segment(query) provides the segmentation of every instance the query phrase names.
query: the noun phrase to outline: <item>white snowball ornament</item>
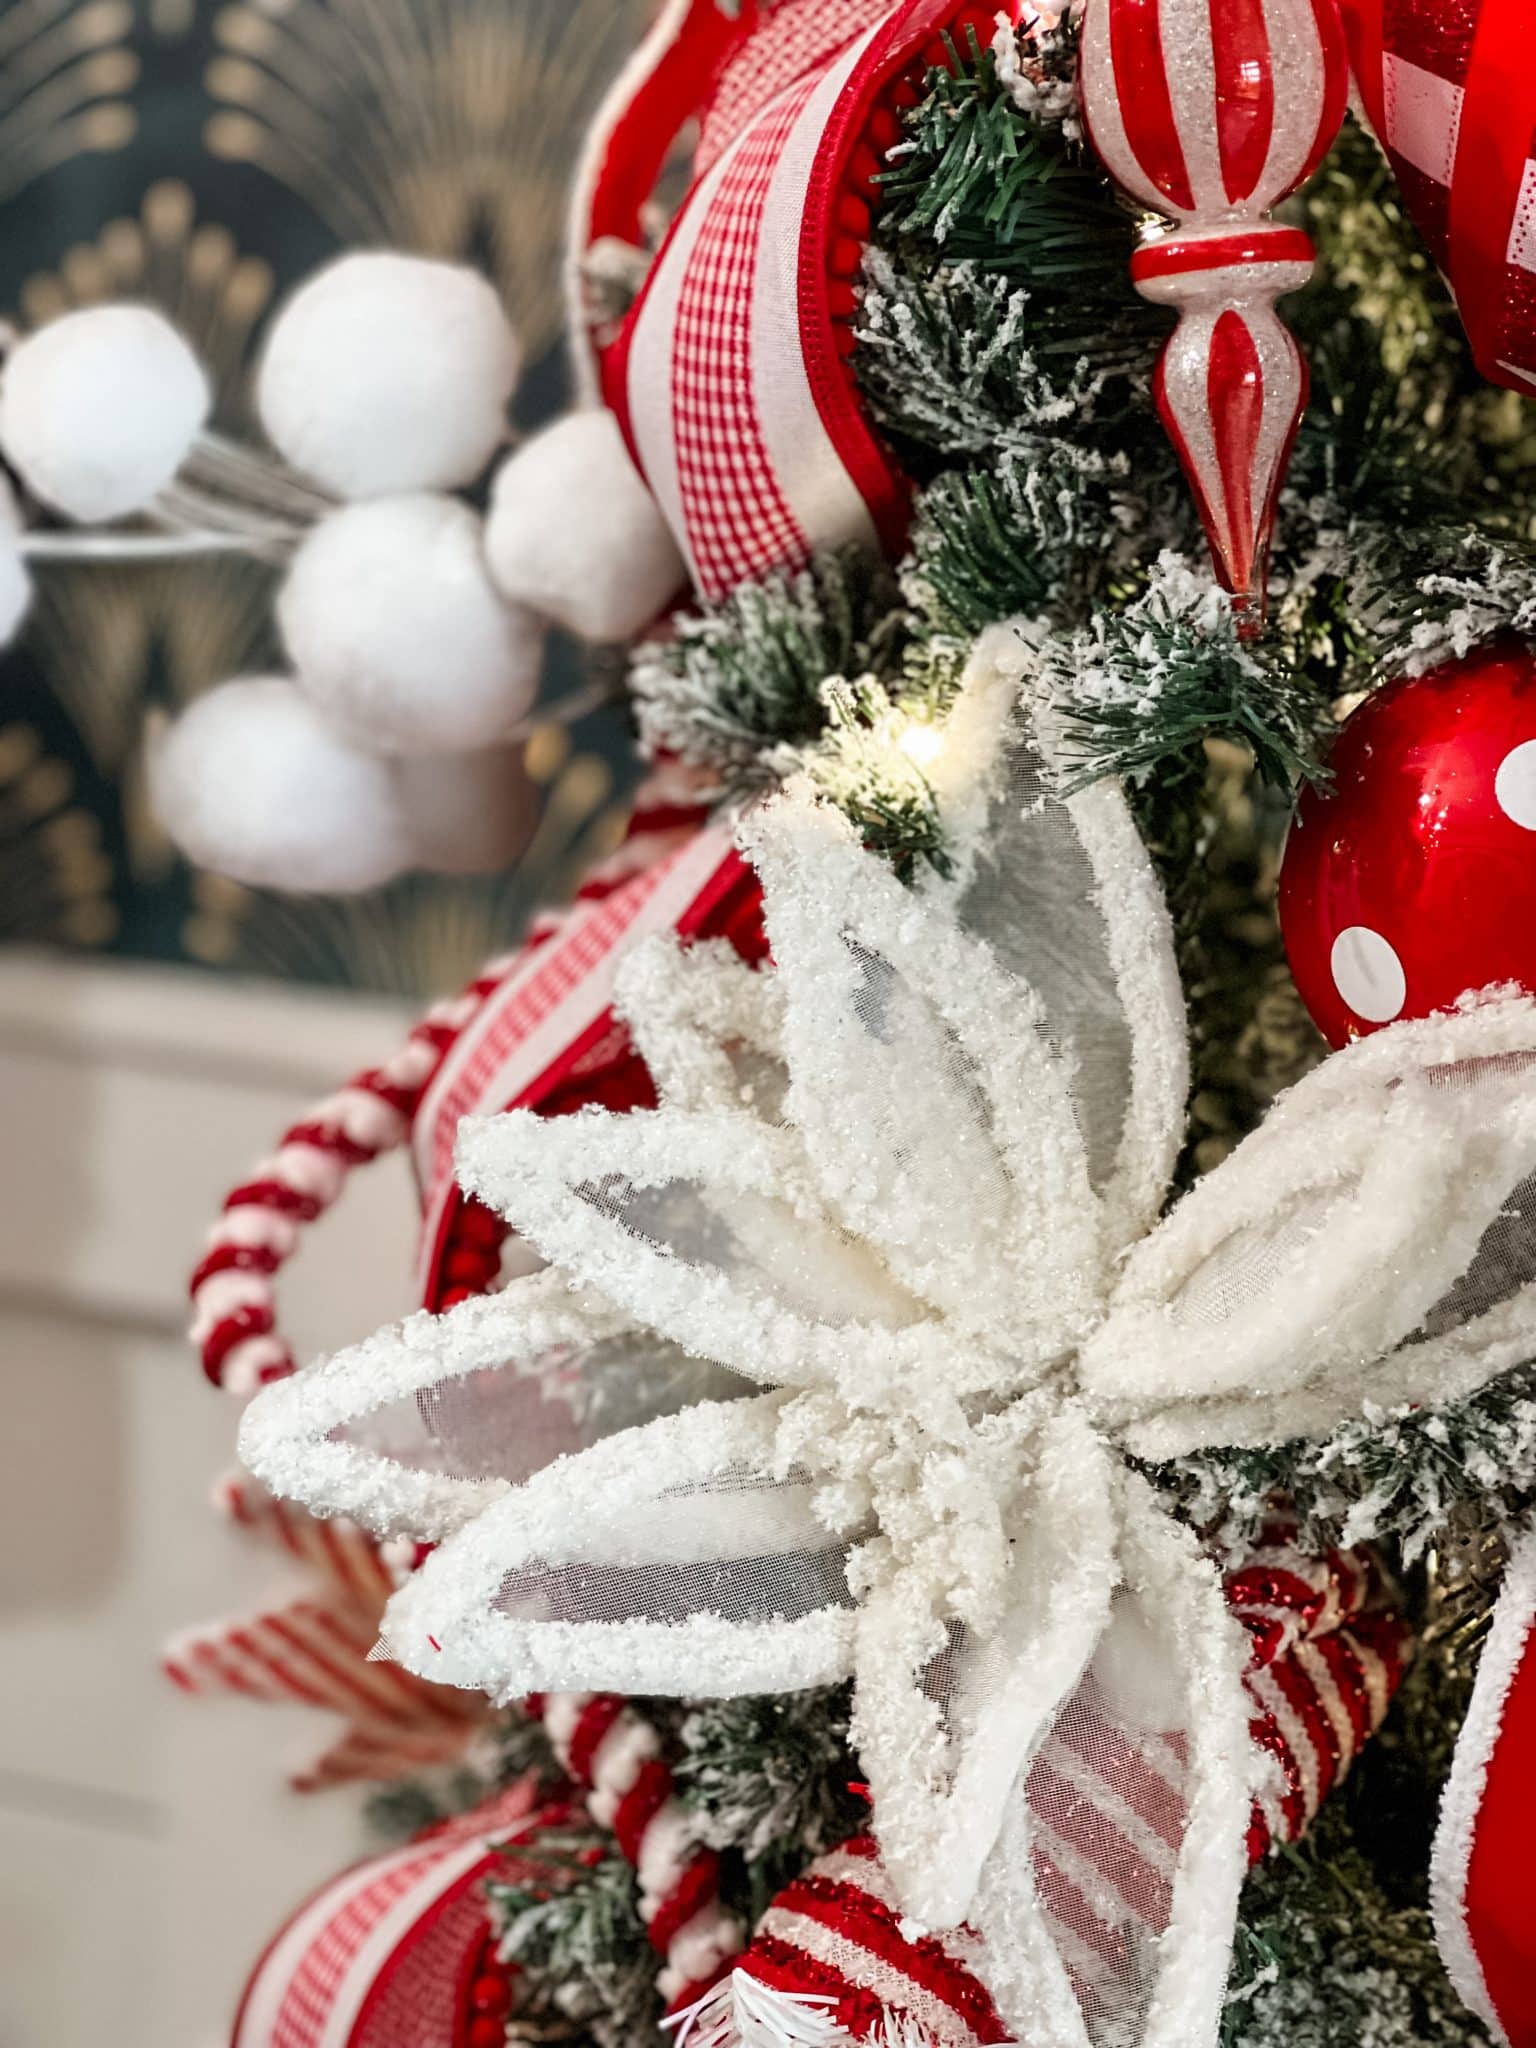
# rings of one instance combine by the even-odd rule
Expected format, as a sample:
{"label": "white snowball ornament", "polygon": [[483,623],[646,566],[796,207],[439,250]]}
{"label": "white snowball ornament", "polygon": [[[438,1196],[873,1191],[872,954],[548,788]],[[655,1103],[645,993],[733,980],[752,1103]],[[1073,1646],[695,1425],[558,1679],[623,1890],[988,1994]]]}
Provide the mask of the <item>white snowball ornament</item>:
{"label": "white snowball ornament", "polygon": [[299,548],[277,601],[278,623],[304,692],[327,719],[354,743],[380,753],[461,753],[504,739],[533,704],[542,656],[542,628],[530,615],[503,602],[485,571],[479,518],[457,499],[422,494],[349,505],[320,522]]}
{"label": "white snowball ornament", "polygon": [[486,533],[487,558],[499,589],[587,640],[627,640],[647,628],[688,580],[685,562],[658,506],[633,464],[614,416],[604,409],[569,414],[515,452],[496,474]]}
{"label": "white snowball ornament", "polygon": [[111,521],[142,508],[174,477],[210,410],[210,391],[206,374],[186,341],[161,314],[141,305],[110,305],[71,312],[21,340],[0,372],[0,448],[36,496],[77,522]]}
{"label": "white snowball ornament", "polygon": [[300,286],[281,311],[267,341],[257,378],[257,404],[266,433],[288,462],[340,496],[351,499],[458,486],[474,480],[506,434],[506,407],[520,370],[520,349],[494,288],[469,267],[383,251],[343,255]]}
{"label": "white snowball ornament", "polygon": [[510,867],[524,849],[536,820],[536,801],[523,762],[523,747],[515,746],[454,755],[403,758],[394,763],[398,797],[412,845],[413,865],[441,874],[468,875],[495,873]]}
{"label": "white snowball ornament", "polygon": [[411,865],[412,849],[389,762],[347,746],[287,678],[266,676],[228,682],[197,699],[161,739],[150,760],[150,797],[167,831],[192,861],[248,885],[303,892],[350,893],[376,887]]}
{"label": "white snowball ornament", "polygon": [[0,476],[0,647],[7,645],[15,636],[29,607],[32,595],[32,583],[19,543],[23,525],[13,494],[4,479]]}

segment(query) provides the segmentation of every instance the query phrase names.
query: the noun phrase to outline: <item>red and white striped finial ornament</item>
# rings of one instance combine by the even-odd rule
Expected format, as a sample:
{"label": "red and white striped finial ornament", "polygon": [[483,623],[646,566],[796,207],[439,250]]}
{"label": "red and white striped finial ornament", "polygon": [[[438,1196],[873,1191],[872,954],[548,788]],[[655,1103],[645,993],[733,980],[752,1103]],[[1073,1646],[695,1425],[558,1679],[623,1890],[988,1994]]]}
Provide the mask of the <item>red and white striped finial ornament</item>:
{"label": "red and white striped finial ornament", "polygon": [[1241,628],[1250,636],[1260,631],[1276,503],[1308,392],[1308,371],[1298,346],[1275,312],[1276,298],[1307,283],[1316,256],[1310,237],[1267,216],[1318,167],[1338,131],[1346,104],[1349,68],[1337,0],[1087,0],[1082,36],[1081,83],[1085,121],[1107,171],[1131,197],[1174,224],[1155,226],[1132,258],[1132,277],[1143,297],[1176,308],[1180,319],[1159,360],[1154,387],[1157,406],[1194,491],[1219,576],[1237,600]]}

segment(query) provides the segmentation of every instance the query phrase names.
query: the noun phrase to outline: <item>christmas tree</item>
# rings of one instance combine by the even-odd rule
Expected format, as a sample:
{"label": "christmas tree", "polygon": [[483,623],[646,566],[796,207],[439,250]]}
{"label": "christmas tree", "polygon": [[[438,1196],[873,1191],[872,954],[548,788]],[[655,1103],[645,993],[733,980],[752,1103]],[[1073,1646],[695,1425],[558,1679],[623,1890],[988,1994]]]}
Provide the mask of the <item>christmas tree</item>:
{"label": "christmas tree", "polygon": [[[496,480],[482,548],[498,603],[618,643],[650,781],[630,841],[578,905],[295,1131],[232,1205],[195,1282],[209,1371],[249,1394],[242,1453],[265,1487],[341,1527],[375,1581],[348,1624],[411,1674],[383,1734],[343,1684],[352,1747],[328,1775],[392,1778],[383,1823],[478,1863],[456,1955],[396,1984],[391,2039],[696,2043],[1388,2048],[1536,2041],[1536,1920],[1519,1867],[1536,1493],[1536,956],[1536,452],[1520,392],[1536,381],[1518,203],[1531,126],[1496,7],[1463,27],[1346,8],[1366,124],[1342,113],[1346,45],[1330,0],[1283,15],[1197,0],[1070,10],[698,0],[671,9],[601,123],[578,206],[578,336],[593,406],[513,455]],[[426,1314],[295,1376],[272,1306],[274,1272],[352,1167],[410,1136],[425,1164],[435,1257]],[[378,717],[399,753],[441,710],[356,657],[324,695],[328,572],[315,557],[283,602],[303,686],[346,736]],[[164,784],[174,823],[211,834],[207,755],[186,736]],[[691,187],[665,239],[646,210],[669,142],[698,117]],[[459,750],[508,730],[511,655],[482,716],[446,682]],[[286,1987],[280,1947],[237,2039],[280,2039]],[[357,498],[464,482],[485,455],[474,433],[457,474],[329,486]]]}

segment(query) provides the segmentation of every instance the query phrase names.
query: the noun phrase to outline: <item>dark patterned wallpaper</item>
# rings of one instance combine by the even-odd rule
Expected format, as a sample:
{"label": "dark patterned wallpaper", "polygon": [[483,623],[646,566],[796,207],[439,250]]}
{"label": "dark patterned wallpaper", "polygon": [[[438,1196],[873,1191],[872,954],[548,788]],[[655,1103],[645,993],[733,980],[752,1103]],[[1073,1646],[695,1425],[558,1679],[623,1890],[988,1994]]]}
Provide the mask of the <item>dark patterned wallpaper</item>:
{"label": "dark patterned wallpaper", "polygon": [[[108,297],[156,302],[184,328],[218,379],[218,425],[250,436],[249,371],[273,305],[294,281],[342,246],[383,244],[475,260],[498,282],[529,359],[517,406],[530,424],[563,402],[558,276],[566,185],[586,116],[642,29],[647,0],[0,0],[0,309],[19,328]],[[525,857],[509,876],[466,883],[417,878],[350,901],[270,897],[187,868],[157,829],[143,798],[143,748],[155,721],[214,681],[273,664],[267,569],[228,560],[166,567],[40,567],[37,602],[20,642],[0,662],[0,937],[390,990],[438,992],[465,977],[616,836],[632,767],[619,713],[535,732],[526,764],[540,804]],[[579,679],[575,651],[552,649],[550,695]]]}

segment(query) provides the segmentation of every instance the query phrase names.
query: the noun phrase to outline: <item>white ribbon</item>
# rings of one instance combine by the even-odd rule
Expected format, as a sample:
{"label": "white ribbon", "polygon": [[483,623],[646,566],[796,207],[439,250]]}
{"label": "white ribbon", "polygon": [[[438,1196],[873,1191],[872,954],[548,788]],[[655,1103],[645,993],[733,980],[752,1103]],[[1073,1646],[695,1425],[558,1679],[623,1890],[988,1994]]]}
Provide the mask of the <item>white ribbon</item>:
{"label": "white ribbon", "polygon": [[[260,1395],[247,1413],[242,1455],[275,1491],[443,1543],[390,1606],[385,1640],[410,1670],[507,1698],[535,1689],[741,1695],[855,1678],[855,1732],[887,1869],[913,1922],[976,1928],[998,2007],[1032,2048],[1200,2048],[1217,2030],[1258,1759],[1247,1742],[1242,1645],[1211,1566],[1125,1459],[1325,1430],[1369,1401],[1451,1399],[1529,1350],[1536,1292],[1523,1277],[1479,1291],[1479,1262],[1511,1191],[1536,1169],[1536,1005],[1516,998],[1393,1029],[1329,1060],[1163,1222],[1157,1221],[1186,1117],[1185,1029],[1166,908],[1127,809],[1111,789],[1055,794],[1044,730],[1018,713],[1022,644],[1003,628],[980,645],[951,725],[938,791],[962,862],[956,878],[904,889],[834,813],[797,791],[757,813],[742,835],[761,875],[774,970],[755,976],[726,952],[649,941],[629,962],[620,996],[663,1097],[652,1114],[477,1118],[460,1135],[462,1184],[506,1215],[553,1269],[436,1319],[419,1317]],[[687,1389],[723,1368],[769,1391],[694,1402],[551,1463],[521,1483],[474,1460],[472,1427],[442,1423],[463,1385],[580,1380],[584,1359],[629,1333]]]}

